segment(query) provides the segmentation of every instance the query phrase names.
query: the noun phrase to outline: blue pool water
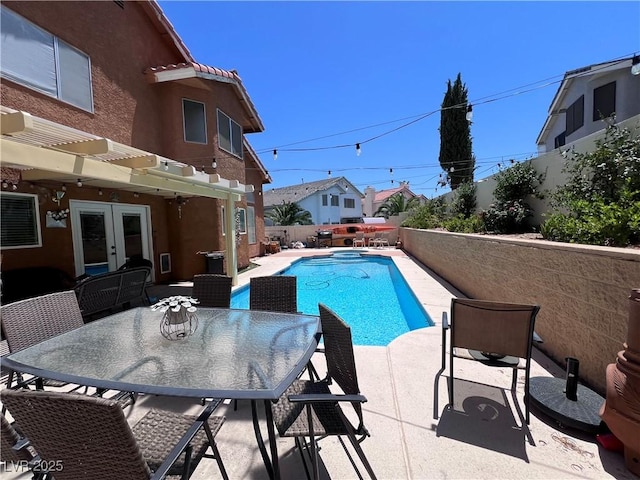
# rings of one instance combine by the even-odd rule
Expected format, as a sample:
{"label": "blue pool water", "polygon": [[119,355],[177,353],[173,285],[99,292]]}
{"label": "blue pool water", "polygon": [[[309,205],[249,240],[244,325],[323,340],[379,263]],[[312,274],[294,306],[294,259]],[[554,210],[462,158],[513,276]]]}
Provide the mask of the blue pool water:
{"label": "blue pool water", "polygon": [[[395,338],[411,330],[434,325],[391,259],[387,257],[377,256],[360,256],[358,251],[335,253],[331,256],[305,258],[295,261],[289,268],[277,273],[297,276],[298,306],[299,311],[309,314],[318,315],[318,303],[323,303],[333,310],[351,326],[354,344],[385,346]],[[234,292],[231,301],[232,308],[249,309],[249,287],[245,286]]]}

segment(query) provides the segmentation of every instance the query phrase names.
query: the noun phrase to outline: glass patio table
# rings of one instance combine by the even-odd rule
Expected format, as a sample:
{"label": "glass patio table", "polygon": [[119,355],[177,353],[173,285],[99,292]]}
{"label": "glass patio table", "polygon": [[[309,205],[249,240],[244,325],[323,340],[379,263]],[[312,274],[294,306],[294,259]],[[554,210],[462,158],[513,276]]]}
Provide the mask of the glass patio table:
{"label": "glass patio table", "polygon": [[[167,340],[160,332],[161,312],[139,307],[109,316],[4,357],[2,363],[11,370],[62,381],[105,389],[183,397],[206,398],[251,399],[256,437],[269,475],[278,479],[279,471],[270,403],[276,401],[306,366],[317,346],[320,329],[319,316],[246,310],[198,308],[199,327],[193,335],[179,340]],[[271,457],[266,452],[258,423],[256,404],[259,400],[264,401]]]}

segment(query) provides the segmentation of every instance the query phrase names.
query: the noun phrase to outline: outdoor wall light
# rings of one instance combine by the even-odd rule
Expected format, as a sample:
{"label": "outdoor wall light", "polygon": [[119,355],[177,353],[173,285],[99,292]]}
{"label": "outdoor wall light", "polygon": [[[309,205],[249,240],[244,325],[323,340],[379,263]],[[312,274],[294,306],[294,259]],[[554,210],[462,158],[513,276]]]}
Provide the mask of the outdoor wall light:
{"label": "outdoor wall light", "polygon": [[65,196],[65,192],[63,191],[55,191],[53,192],[54,196],[52,197],[52,201],[57,204],[60,205],[61,199]]}
{"label": "outdoor wall light", "polygon": [[632,59],[632,64],[631,71],[632,75],[640,75],[640,56],[634,55]]}

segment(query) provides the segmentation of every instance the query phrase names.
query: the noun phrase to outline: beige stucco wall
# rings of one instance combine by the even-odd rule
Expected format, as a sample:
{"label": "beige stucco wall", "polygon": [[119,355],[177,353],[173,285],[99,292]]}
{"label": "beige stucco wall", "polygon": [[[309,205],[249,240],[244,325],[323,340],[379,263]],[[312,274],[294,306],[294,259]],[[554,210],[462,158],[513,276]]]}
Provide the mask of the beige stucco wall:
{"label": "beige stucco wall", "polygon": [[541,309],[536,322],[536,332],[545,340],[540,348],[562,365],[566,356],[578,358],[580,362],[580,378],[600,392],[604,394],[606,365],[615,361],[616,355],[626,340],[630,289],[640,287],[640,250],[576,245],[538,240],[511,239],[486,235],[470,235],[436,231],[400,228],[400,237],[407,252],[470,297],[481,299],[540,304]]}

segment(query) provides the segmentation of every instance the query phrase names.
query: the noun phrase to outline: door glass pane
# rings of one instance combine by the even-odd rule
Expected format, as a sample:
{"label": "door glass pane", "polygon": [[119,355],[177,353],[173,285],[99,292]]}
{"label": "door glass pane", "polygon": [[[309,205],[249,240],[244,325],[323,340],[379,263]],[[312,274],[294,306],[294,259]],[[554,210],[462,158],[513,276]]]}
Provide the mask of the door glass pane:
{"label": "door glass pane", "polygon": [[82,237],[82,244],[85,268],[85,273],[89,275],[93,275],[106,272],[108,271],[108,257],[109,253],[106,238],[105,215],[102,213],[85,213],[81,212],[80,214]]}
{"label": "door glass pane", "polygon": [[141,219],[139,214],[123,214],[122,216],[125,250],[125,255],[127,260],[134,255],[143,255]]}

